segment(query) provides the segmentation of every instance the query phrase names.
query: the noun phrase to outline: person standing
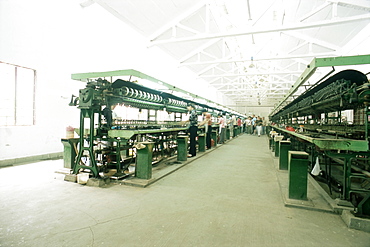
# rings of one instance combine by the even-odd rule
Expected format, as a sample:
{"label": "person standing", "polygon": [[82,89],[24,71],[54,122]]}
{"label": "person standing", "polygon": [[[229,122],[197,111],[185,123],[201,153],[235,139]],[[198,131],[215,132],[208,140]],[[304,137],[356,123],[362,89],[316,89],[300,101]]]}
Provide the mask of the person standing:
{"label": "person standing", "polygon": [[184,122],[188,122],[190,124],[189,128],[190,138],[190,144],[189,153],[188,157],[195,157],[196,155],[196,140],[198,128],[198,117],[196,112],[195,107],[193,104],[189,103],[187,106],[187,110],[189,111],[189,120],[188,120]]}
{"label": "person standing", "polygon": [[238,117],[237,120],[238,132],[236,133],[240,133],[239,134],[243,132],[242,129],[242,121],[240,117]]}
{"label": "person standing", "polygon": [[[231,117],[227,116],[229,115],[225,113],[227,112],[224,112],[223,115],[225,125],[224,132],[224,138],[225,142],[230,139],[232,131],[232,121]],[[227,135],[227,130],[230,133],[228,134]]]}
{"label": "person standing", "polygon": [[265,117],[262,117],[262,135],[264,135],[268,132],[266,131],[267,125],[268,125],[266,120]]}
{"label": "person standing", "polygon": [[231,118],[230,128],[231,132],[231,136],[234,137],[236,136],[237,122],[236,116],[234,115],[232,115]]}
{"label": "person standing", "polygon": [[246,119],[248,118],[243,119],[245,118],[242,119],[242,124],[243,128],[241,129],[243,129],[243,133],[246,133],[247,129],[246,128]]}
{"label": "person standing", "polygon": [[223,144],[225,141],[225,136],[226,134],[225,130],[226,124],[225,120],[226,121],[222,114],[219,114],[218,116],[219,132],[220,137],[219,144]]}
{"label": "person standing", "polygon": [[256,115],[253,114],[252,119],[252,134],[253,136],[256,132],[256,119],[257,121]]}
{"label": "person standing", "polygon": [[263,123],[262,119],[258,116],[256,121],[255,122],[257,133],[258,137],[260,137],[262,131],[262,127]]}
{"label": "person standing", "polygon": [[207,149],[211,149],[211,141],[212,129],[212,125],[211,114],[206,111],[208,110],[203,109],[202,111],[204,118],[204,119],[199,125],[199,126],[203,125],[205,126],[206,140],[206,147]]}
{"label": "person standing", "polygon": [[252,120],[250,116],[246,119],[245,123],[246,125],[246,132],[247,134],[251,134],[253,133],[252,130],[253,132],[252,125]]}

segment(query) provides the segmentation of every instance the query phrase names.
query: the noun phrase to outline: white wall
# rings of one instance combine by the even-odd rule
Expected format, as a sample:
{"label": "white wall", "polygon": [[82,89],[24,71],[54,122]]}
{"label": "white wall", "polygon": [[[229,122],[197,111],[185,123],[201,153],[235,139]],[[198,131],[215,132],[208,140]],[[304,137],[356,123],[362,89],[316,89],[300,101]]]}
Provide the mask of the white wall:
{"label": "white wall", "polygon": [[[78,90],[86,84],[69,79],[72,73],[129,69],[135,69],[169,83],[202,96],[208,97],[209,87],[202,81],[195,79],[195,75],[184,68],[178,68],[175,61],[156,47],[148,49],[144,38],[96,4],[86,8],[81,7],[78,0],[53,1],[47,0],[0,0],[0,61],[28,67],[38,70],[37,86],[36,125],[25,127],[0,127],[0,160],[57,152],[63,149],[60,138],[65,136],[65,127],[69,125],[78,126],[79,112],[77,108],[68,106],[70,94],[78,95]],[[212,97],[216,97],[215,93],[211,93]],[[1,82],[3,86],[7,82]]]}

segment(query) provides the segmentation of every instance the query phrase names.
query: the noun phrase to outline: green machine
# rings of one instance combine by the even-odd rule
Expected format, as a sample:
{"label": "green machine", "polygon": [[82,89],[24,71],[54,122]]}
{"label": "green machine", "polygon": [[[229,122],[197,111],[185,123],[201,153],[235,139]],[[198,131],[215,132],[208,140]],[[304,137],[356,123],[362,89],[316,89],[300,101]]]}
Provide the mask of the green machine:
{"label": "green machine", "polygon": [[[319,173],[313,172],[315,178],[328,192],[332,198],[340,200],[342,204],[352,205],[357,215],[370,216],[370,148],[369,144],[370,130],[370,84],[367,76],[369,72],[370,55],[322,58],[317,58],[312,61],[283,100],[275,108],[270,115],[271,128],[284,136],[285,141],[290,139],[289,152],[300,151],[308,153],[308,161],[305,169],[311,173],[317,165]],[[326,67],[332,69],[323,78],[309,82],[317,70]],[[295,188],[300,186],[296,176],[292,176]],[[292,97],[297,90],[302,88],[306,89],[298,96]],[[337,66],[351,66],[351,68],[340,69],[336,71]],[[286,165],[286,157],[281,157],[282,163]],[[363,73],[353,68],[365,68]],[[308,179],[302,179],[301,183],[306,184]],[[297,171],[296,167],[292,167],[292,172]]]}
{"label": "green machine", "polygon": [[[134,70],[121,70],[105,72],[73,74],[71,79],[80,80],[86,82],[86,87],[79,90],[79,96],[72,96],[70,106],[77,106],[80,110],[80,125],[77,131],[79,135],[77,150],[70,148],[72,152],[67,156],[66,162],[71,162],[72,173],[77,174],[81,171],[88,171],[92,177],[97,178],[103,177],[110,168],[116,170],[114,177],[123,177],[130,173],[129,168],[132,163],[136,162],[136,169],[135,173],[137,177],[147,179],[151,178],[151,169],[152,163],[160,161],[167,157],[175,155],[178,151],[178,135],[185,135],[188,128],[181,122],[187,112],[186,106],[190,103],[196,106],[197,111],[200,116],[202,109],[206,109],[214,115],[224,111],[224,107],[216,103],[178,88],[142,73]],[[115,116],[115,107],[122,107],[127,110],[136,109],[140,115],[147,114],[135,119]],[[146,87],[132,80],[134,78],[151,82],[166,88],[162,91]],[[177,96],[173,92],[187,96],[188,98]],[[69,142],[65,141],[64,145],[68,146]],[[180,150],[186,153],[188,150]],[[198,103],[201,101],[207,104]],[[167,118],[163,119],[164,114]]]}

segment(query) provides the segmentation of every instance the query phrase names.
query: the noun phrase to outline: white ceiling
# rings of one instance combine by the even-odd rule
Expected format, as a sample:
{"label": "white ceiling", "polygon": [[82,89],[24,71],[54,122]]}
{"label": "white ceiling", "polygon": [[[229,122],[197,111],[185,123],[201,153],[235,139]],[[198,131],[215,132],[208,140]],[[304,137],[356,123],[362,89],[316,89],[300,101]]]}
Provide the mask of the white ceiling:
{"label": "white ceiling", "polygon": [[352,55],[354,48],[370,36],[370,0],[345,0],[341,1],[317,0],[190,0],[90,0],[80,4],[85,7],[95,2],[145,36],[148,40],[148,47],[158,46],[171,55],[179,62],[179,66],[185,66],[202,78],[238,105],[263,106],[274,106],[281,100],[314,57],[326,57]]}

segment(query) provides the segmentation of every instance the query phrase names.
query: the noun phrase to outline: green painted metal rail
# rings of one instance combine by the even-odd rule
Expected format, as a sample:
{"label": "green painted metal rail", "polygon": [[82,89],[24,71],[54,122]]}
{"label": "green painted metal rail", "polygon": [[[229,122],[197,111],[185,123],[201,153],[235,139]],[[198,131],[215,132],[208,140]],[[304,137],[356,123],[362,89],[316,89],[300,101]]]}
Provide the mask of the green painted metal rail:
{"label": "green painted metal rail", "polygon": [[291,131],[289,131],[285,129],[273,126],[270,126],[275,129],[279,132],[284,132],[290,135],[292,135],[302,140],[304,140],[311,143],[315,145],[322,150],[342,150],[360,152],[364,152],[368,151],[368,141],[364,140],[344,139],[336,139],[316,138],[312,137],[302,134]]}
{"label": "green painted metal rail", "polygon": [[[75,80],[84,81],[88,81],[88,79],[101,78],[111,77],[126,76],[132,76],[150,81],[154,82],[158,84],[163,85],[167,88],[172,91],[180,92],[189,96],[193,98],[204,100],[208,104],[210,103],[222,109],[229,109],[227,110],[234,113],[238,113],[237,112],[225,106],[195,94],[191,93],[187,91],[165,82],[143,73],[136,70],[130,69],[126,70],[121,70],[101,72],[76,73],[71,75],[71,79]],[[243,116],[242,112],[237,114]]]}

